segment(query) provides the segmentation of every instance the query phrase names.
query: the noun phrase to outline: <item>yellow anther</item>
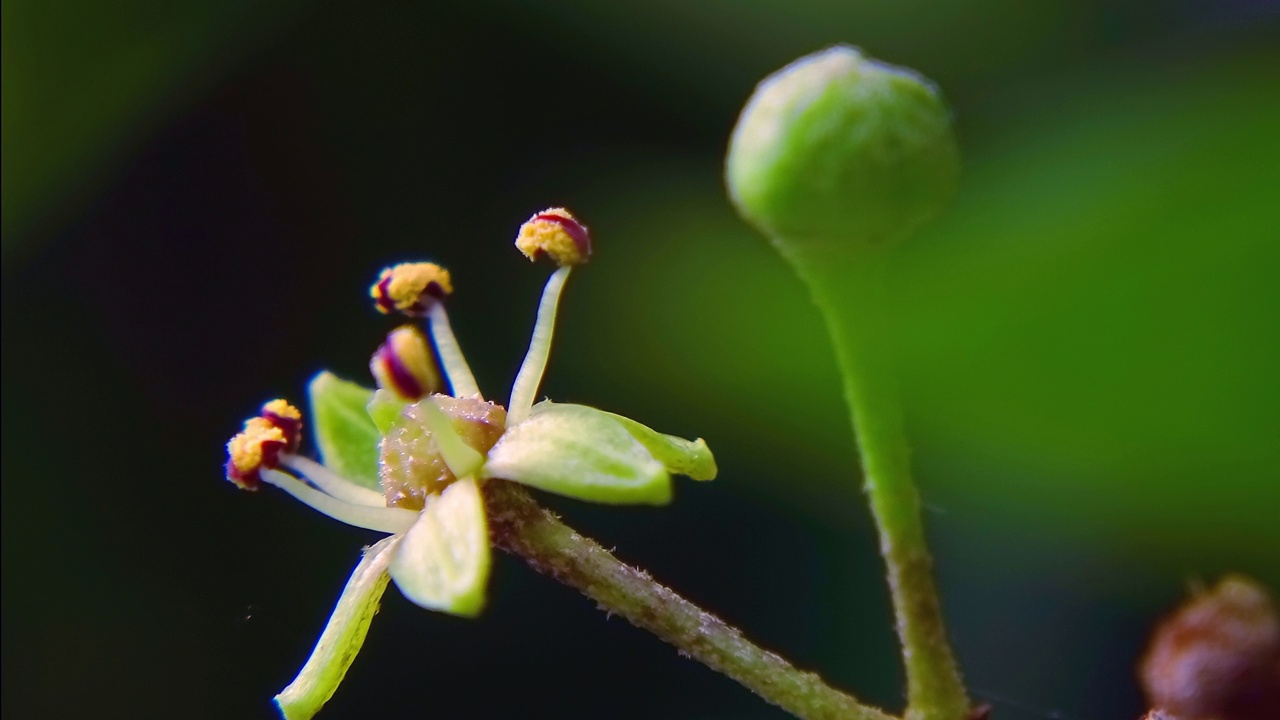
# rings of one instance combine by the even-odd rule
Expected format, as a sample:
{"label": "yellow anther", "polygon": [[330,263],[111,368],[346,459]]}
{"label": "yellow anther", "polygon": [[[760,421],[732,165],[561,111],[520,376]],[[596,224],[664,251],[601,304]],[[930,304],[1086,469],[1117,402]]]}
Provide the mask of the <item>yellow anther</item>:
{"label": "yellow anther", "polygon": [[588,230],[565,208],[550,208],[534,215],[521,226],[515,245],[532,262],[545,254],[560,266],[582,264],[589,260],[592,250]]}
{"label": "yellow anther", "polygon": [[383,345],[378,348],[371,361],[370,367],[380,387],[390,391],[407,401],[415,401],[426,395],[439,392],[443,389],[443,381],[437,367],[431,348],[422,332],[414,325],[404,325],[391,332]]}
{"label": "yellow anther", "polygon": [[265,404],[262,408],[262,413],[261,417],[280,429],[286,441],[285,451],[295,452],[300,444],[302,423],[302,414],[298,409],[283,399],[276,399]]}
{"label": "yellow anther", "polygon": [[262,412],[264,416],[273,415],[283,419],[291,420],[300,422],[302,418],[301,412],[287,401],[283,399],[276,399],[265,404],[262,408]]}
{"label": "yellow anther", "polygon": [[379,311],[387,315],[395,310],[411,316],[422,315],[430,308],[431,304],[452,293],[453,289],[449,272],[437,264],[423,262],[419,263],[403,263],[383,270],[378,281],[370,288],[370,296],[374,298]]}
{"label": "yellow anther", "polygon": [[227,478],[242,489],[256,490],[260,482],[259,471],[264,467],[274,467],[278,460],[279,453],[287,445],[287,440],[282,430],[264,417],[255,417],[245,422],[243,431],[234,436],[227,444],[228,460],[226,467]]}

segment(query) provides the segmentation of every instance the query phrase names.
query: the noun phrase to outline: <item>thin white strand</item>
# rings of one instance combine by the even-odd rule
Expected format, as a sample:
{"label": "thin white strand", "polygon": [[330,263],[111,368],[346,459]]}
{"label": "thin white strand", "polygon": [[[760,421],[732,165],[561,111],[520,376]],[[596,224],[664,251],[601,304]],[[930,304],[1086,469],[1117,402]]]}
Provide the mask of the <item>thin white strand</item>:
{"label": "thin white strand", "polygon": [[321,464],[302,456],[290,454],[281,454],[280,459],[281,464],[301,475],[328,495],[348,503],[372,507],[386,507],[385,498],[381,493],[359,485],[330,470]]}
{"label": "thin white strand", "polygon": [[260,473],[261,478],[266,482],[283,490],[310,507],[330,517],[353,526],[394,534],[405,532],[418,517],[418,513],[410,510],[384,507],[377,508],[347,503],[319,491],[286,473],[276,470],[263,469]]}
{"label": "thin white strand", "polygon": [[439,301],[433,303],[428,315],[428,327],[435,344],[447,380],[455,397],[481,396],[480,389],[453,333],[443,302]]}
{"label": "thin white strand", "polygon": [[508,410],[508,427],[513,426],[527,418],[533,404],[545,371],[553,339],[554,327],[560,296],[571,270],[571,266],[565,266],[556,270],[549,279],[543,291],[528,351],[513,384]]}

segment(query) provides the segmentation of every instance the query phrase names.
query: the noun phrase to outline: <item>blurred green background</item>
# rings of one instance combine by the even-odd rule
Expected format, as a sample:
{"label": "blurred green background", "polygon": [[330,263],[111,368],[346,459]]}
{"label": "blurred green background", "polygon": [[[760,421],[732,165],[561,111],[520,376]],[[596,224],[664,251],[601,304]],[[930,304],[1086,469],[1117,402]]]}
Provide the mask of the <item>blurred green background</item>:
{"label": "blurred green background", "polygon": [[[716,484],[681,484],[677,504],[664,510],[607,509],[549,500],[572,524],[792,659],[873,702],[900,708],[901,686],[886,596],[831,351],[803,286],[727,206],[719,174],[729,131],[754,82],[795,57],[840,41],[938,80],[953,106],[967,164],[956,206],[896,256],[894,289],[903,392],[949,623],[975,697],[994,703],[997,718],[1135,718],[1143,709],[1132,671],[1152,622],[1194,583],[1236,569],[1280,587],[1280,10],[1267,1],[1081,2],[580,1],[436,3],[46,2],[3,3],[3,710],[6,717],[270,717],[269,701],[303,661],[369,533],[339,526],[272,492],[245,497],[221,479],[222,443],[265,398],[302,395],[307,378],[324,367],[363,381],[368,355],[392,323],[371,311],[366,286],[385,263],[431,257],[454,270],[453,322],[485,388],[502,396],[522,355],[544,269],[531,269],[508,245],[518,224],[542,206],[568,204],[593,228],[598,257],[569,290],[545,393],[559,400],[591,403],[712,444],[723,472]],[[484,620],[470,623],[420,611],[391,590],[362,655],[323,717],[775,718],[779,712],[568,591],[504,557]]]}

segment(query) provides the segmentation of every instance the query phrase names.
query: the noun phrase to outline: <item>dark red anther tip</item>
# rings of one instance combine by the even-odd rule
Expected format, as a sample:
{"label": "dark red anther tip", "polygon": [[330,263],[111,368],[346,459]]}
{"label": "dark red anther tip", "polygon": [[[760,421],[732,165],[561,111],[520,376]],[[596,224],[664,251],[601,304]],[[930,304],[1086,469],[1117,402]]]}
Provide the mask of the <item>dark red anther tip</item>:
{"label": "dark red anther tip", "polygon": [[374,295],[377,309],[384,314],[393,314],[396,310],[395,304],[389,293],[389,285],[392,279],[389,273],[377,283]]}

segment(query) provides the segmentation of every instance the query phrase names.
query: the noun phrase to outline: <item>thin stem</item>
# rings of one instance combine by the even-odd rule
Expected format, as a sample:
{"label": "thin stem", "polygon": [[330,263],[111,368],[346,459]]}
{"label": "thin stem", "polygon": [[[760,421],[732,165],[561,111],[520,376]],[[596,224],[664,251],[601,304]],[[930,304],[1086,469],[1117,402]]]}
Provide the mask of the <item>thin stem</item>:
{"label": "thin stem", "polygon": [[508,426],[513,426],[527,417],[533,404],[545,370],[552,343],[555,322],[560,296],[573,266],[565,266],[557,269],[551,276],[546,284],[540,301],[535,324],[526,356],[513,384],[508,409]]}
{"label": "thin stem", "polygon": [[443,301],[433,302],[428,314],[428,326],[447,380],[450,385],[452,395],[456,397],[481,397],[480,389],[454,335]]}
{"label": "thin stem", "polygon": [[538,505],[524,489],[507,481],[489,480],[484,488],[492,540],[501,549],[524,558],[532,568],[576,589],[597,602],[606,611],[624,617],[633,624],[652,633],[694,659],[735,680],[768,701],[803,719],[894,720],[890,716],[825,684],[818,675],[801,671],[779,656],[750,643],[740,632],[651,579],[646,573],[622,563],[593,540],[581,536]]}
{"label": "thin stem", "polygon": [[908,688],[907,720],[959,720],[968,712],[969,704],[945,630],[921,517],[919,495],[910,472],[909,454],[895,374],[886,309],[886,255],[883,247],[872,247],[845,262],[806,262],[800,257],[795,264],[825,317],[843,377],[844,387],[864,470],[864,483],[879,532],[905,665]]}

